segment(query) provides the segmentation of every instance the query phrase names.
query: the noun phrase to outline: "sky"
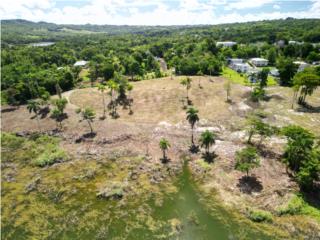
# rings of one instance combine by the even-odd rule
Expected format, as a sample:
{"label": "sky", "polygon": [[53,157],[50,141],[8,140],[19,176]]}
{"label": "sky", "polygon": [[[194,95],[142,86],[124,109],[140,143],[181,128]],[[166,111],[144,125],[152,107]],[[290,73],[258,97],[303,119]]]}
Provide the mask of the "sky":
{"label": "sky", "polygon": [[43,21],[61,24],[85,24],[89,23],[94,24],[131,25],[183,25],[206,24],[214,24],[276,19],[291,17],[298,18],[320,18],[320,0],[284,0],[280,1],[274,0],[0,0],[0,19],[24,19],[34,21]]}

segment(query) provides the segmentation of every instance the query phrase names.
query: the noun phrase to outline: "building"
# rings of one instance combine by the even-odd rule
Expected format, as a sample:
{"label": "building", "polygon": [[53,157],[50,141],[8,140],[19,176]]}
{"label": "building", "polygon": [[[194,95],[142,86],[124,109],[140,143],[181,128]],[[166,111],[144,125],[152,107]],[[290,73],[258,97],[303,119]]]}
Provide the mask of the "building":
{"label": "building", "polygon": [[279,77],[280,73],[279,75],[279,70],[275,68],[273,69],[271,69],[269,74],[274,77]]}
{"label": "building", "polygon": [[231,47],[237,44],[236,42],[228,41],[224,41],[222,42],[218,42],[217,41],[216,46],[228,47]]}
{"label": "building", "polygon": [[305,62],[301,61],[296,61],[292,63],[296,64],[298,66],[298,70],[296,71],[300,72],[304,70],[305,68],[309,66],[309,64]]}
{"label": "building", "polygon": [[254,58],[250,59],[250,62],[254,65],[258,67],[266,66],[268,65],[268,61],[267,59],[259,58]]}
{"label": "building", "polygon": [[304,43],[302,42],[300,42],[291,40],[287,43],[293,45],[300,45]]}
{"label": "building", "polygon": [[80,60],[81,61],[77,61],[76,64],[75,62],[73,66],[78,67],[76,66],[85,67],[88,63],[88,61]]}
{"label": "building", "polygon": [[249,71],[251,67],[248,63],[236,63],[230,66],[233,70],[234,70],[238,72],[245,73]]}
{"label": "building", "polygon": [[229,58],[228,61],[229,65],[238,64],[238,63],[242,63],[245,61],[243,59],[233,58]]}

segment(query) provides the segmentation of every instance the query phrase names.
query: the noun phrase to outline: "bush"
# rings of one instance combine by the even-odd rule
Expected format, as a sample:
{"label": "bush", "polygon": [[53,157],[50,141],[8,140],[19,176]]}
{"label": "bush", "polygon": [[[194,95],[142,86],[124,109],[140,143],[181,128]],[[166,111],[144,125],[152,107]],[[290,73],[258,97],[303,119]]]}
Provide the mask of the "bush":
{"label": "bush", "polygon": [[46,150],[41,154],[34,160],[34,164],[37,166],[43,167],[46,166],[51,165],[57,162],[61,162],[67,159],[67,154],[62,150],[55,147],[54,148],[50,148]]}
{"label": "bush", "polygon": [[250,210],[248,216],[249,219],[255,222],[272,222],[273,218],[272,220],[272,214],[270,212],[262,210]]}
{"label": "bush", "polygon": [[281,207],[277,211],[279,215],[291,214],[290,215],[300,214],[304,206],[304,200],[297,196],[295,196],[288,202],[287,206]]}

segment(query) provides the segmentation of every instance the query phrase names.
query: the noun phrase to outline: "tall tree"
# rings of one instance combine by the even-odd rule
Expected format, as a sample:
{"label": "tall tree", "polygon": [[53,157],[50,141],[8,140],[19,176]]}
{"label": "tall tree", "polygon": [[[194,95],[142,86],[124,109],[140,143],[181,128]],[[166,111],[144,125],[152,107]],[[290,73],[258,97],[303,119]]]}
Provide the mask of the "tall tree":
{"label": "tall tree", "polygon": [[90,132],[92,135],[93,131],[92,125],[94,118],[95,120],[95,115],[96,117],[94,110],[90,108],[86,108],[82,110],[81,109],[77,109],[76,113],[81,114],[82,120],[88,121],[87,122],[90,128]]}
{"label": "tall tree", "polygon": [[316,90],[320,85],[320,76],[316,75],[315,73],[311,71],[306,70],[298,73],[297,73],[293,80],[293,83],[296,88],[299,88],[300,92],[300,95],[298,99],[298,103],[301,104],[305,104],[307,95],[312,95],[315,89]]}
{"label": "tall tree", "polygon": [[204,131],[201,135],[199,140],[201,145],[201,147],[205,147],[206,155],[208,155],[210,154],[210,150],[209,152],[211,146],[215,143],[216,135],[212,132],[209,131],[209,130],[205,130],[207,131]]}
{"label": "tall tree", "polygon": [[101,92],[102,100],[103,110],[103,114],[102,118],[105,119],[106,117],[106,110],[105,97],[104,92],[106,88],[107,87],[103,84],[99,84],[98,86],[98,90]]}
{"label": "tall tree", "polygon": [[189,97],[188,91],[189,93],[189,89],[191,88],[192,79],[189,77],[185,77],[187,78],[182,79],[180,83],[182,85],[186,87],[187,96],[186,94],[187,104],[191,103],[190,102]]}
{"label": "tall tree", "polygon": [[41,132],[40,120],[39,119],[40,103],[38,101],[34,100],[29,100],[27,106],[27,110],[28,108],[29,113],[34,113],[36,116],[36,118],[39,130]]}
{"label": "tall tree", "polygon": [[170,144],[168,140],[164,138],[162,138],[159,143],[159,146],[163,153],[163,160],[167,160],[166,151],[170,148]]}
{"label": "tall tree", "polygon": [[187,119],[191,127],[192,133],[191,138],[191,142],[193,146],[194,144],[194,127],[196,123],[197,122],[199,121],[198,110],[195,108],[191,107],[186,111],[187,115],[186,119]]}

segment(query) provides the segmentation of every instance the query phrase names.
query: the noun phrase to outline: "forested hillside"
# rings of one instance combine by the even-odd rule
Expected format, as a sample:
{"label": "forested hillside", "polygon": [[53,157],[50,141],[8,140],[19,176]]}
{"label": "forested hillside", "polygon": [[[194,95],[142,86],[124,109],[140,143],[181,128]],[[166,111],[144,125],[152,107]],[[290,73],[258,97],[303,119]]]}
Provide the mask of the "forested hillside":
{"label": "forested hillside", "polygon": [[215,25],[181,26],[131,26],[99,25],[85,24],[87,25],[60,25],[51,23],[41,22],[36,23],[24,20],[2,20],[2,43],[25,43],[43,40],[58,40],[65,36],[72,36],[79,33],[85,34],[92,33],[119,34],[133,33],[152,36],[183,35],[191,35],[198,34],[201,36],[209,36],[216,40],[226,40],[231,39],[242,43],[246,43],[264,41],[271,43],[277,40],[292,39],[303,41],[316,42],[320,41],[320,19],[291,19],[277,20],[242,23],[225,24]]}

